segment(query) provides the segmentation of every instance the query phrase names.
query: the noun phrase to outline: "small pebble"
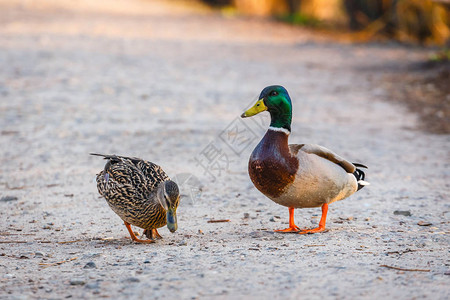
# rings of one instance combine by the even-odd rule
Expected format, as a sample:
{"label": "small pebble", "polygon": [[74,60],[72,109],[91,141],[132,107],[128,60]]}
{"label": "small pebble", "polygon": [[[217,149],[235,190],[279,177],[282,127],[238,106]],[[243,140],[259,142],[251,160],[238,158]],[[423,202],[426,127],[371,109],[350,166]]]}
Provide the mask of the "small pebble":
{"label": "small pebble", "polygon": [[82,257],[82,259],[91,258],[100,257],[101,255],[101,253],[96,252],[92,252],[90,253],[84,254]]}
{"label": "small pebble", "polygon": [[0,198],[0,202],[9,202],[18,200],[18,197],[14,196],[4,196]]}
{"label": "small pebble", "polygon": [[86,282],[82,279],[71,279],[70,281],[70,285],[84,285],[85,283]]}
{"label": "small pebble", "polygon": [[92,269],[97,268],[95,263],[91,261],[87,263],[86,264],[84,267],[84,269]]}
{"label": "small pebble", "polygon": [[187,242],[184,240],[183,240],[179,242],[178,245],[179,246],[187,246]]}
{"label": "small pebble", "polygon": [[85,287],[85,288],[90,289],[98,289],[99,287],[99,283],[97,282],[90,282],[86,284]]}
{"label": "small pebble", "polygon": [[125,280],[127,282],[140,282],[140,280],[138,278],[134,277],[130,277]]}
{"label": "small pebble", "polygon": [[279,222],[281,218],[278,216],[274,216],[270,218],[270,221],[273,222]]}
{"label": "small pebble", "polygon": [[395,215],[411,216],[412,215],[410,211],[395,210],[393,213]]}
{"label": "small pebble", "polygon": [[250,214],[248,213],[244,213],[243,217],[244,219],[248,219],[250,216]]}
{"label": "small pebble", "polygon": [[35,254],[31,252],[23,252],[19,254],[19,258],[22,259],[28,259],[33,255]]}
{"label": "small pebble", "polygon": [[432,225],[432,223],[425,221],[419,221],[417,224],[417,225],[422,226],[428,226]]}
{"label": "small pebble", "polygon": [[34,256],[37,257],[43,257],[44,255],[44,253],[38,251],[34,253]]}
{"label": "small pebble", "polygon": [[265,235],[261,232],[259,231],[255,231],[253,232],[252,232],[249,234],[251,238],[260,238],[264,236]]}

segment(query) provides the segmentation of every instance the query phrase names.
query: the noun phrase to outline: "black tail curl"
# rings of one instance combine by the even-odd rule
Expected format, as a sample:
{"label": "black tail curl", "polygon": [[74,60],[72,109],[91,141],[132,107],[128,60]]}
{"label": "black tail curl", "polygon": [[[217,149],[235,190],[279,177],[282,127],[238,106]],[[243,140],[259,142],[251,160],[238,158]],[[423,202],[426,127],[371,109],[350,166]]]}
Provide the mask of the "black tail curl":
{"label": "black tail curl", "polygon": [[365,172],[358,168],[364,168],[368,169],[368,167],[362,164],[357,163],[353,163],[354,166],[357,167],[354,173],[352,174],[356,177],[358,184],[358,190],[362,189],[365,185],[360,184],[359,182],[360,180],[364,181],[365,179]]}
{"label": "black tail curl", "polygon": [[[98,156],[102,157],[106,160],[108,160],[104,168],[105,176],[107,176],[106,174],[110,173],[109,170],[112,164],[114,164],[120,162],[120,157],[116,155],[110,155],[95,153],[90,153],[90,155]],[[109,176],[113,174],[109,174],[108,176]]]}

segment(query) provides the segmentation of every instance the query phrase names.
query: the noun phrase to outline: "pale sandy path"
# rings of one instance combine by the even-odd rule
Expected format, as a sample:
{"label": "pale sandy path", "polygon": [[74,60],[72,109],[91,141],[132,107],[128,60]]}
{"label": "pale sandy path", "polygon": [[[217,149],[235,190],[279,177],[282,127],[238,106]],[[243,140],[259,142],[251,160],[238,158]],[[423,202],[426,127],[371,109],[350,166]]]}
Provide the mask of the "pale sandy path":
{"label": "pale sandy path", "polygon": [[[228,19],[201,9],[150,1],[103,1],[101,6],[89,1],[2,1],[0,6],[0,299],[48,298],[83,298],[230,299],[241,297],[264,299],[308,299],[325,298],[352,299],[447,299],[449,294],[448,224],[449,216],[449,137],[429,135],[416,130],[416,118],[402,108],[380,101],[390,95],[378,87],[382,73],[404,69],[410,63],[426,58],[428,51],[385,45],[344,45],[328,41],[304,30],[257,20]],[[261,117],[262,128],[251,120],[241,121],[238,117],[267,84],[285,84],[294,100],[293,142],[321,143],[350,159],[369,164],[368,178],[372,185],[346,200],[330,207],[327,233],[306,236],[273,234],[270,230],[286,226],[287,210],[266,199],[253,188],[246,173],[247,157],[267,127],[267,119]],[[119,219],[98,196],[93,177],[103,166],[102,160],[86,155],[92,151],[140,156],[159,163],[170,175],[192,173],[202,182],[203,192],[192,201],[188,184],[182,186],[184,195],[179,212],[179,231],[172,235],[165,228],[160,231],[165,238],[154,245],[139,245],[131,243]],[[229,161],[228,167],[208,168],[218,178],[213,182],[195,161],[211,142]],[[303,227],[317,225],[320,209],[308,209],[295,212],[298,225]],[[247,124],[248,148],[232,139],[234,125],[243,130]],[[379,265],[429,270],[429,272],[396,271]],[[411,216],[393,215],[394,210],[410,211]],[[211,219],[230,219],[229,223],[206,223]],[[418,221],[428,221],[431,226],[417,226]],[[43,265],[67,261],[60,265]]]}

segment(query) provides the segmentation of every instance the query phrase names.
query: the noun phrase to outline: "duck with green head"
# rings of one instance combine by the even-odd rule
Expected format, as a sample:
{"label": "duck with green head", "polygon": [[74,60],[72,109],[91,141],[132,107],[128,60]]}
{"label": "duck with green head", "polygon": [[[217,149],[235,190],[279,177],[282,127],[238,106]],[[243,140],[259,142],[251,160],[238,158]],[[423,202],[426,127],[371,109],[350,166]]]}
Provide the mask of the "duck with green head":
{"label": "duck with green head", "polygon": [[[263,89],[256,104],[241,115],[242,118],[253,116],[264,111],[269,111],[271,118],[271,122],[267,132],[251,154],[248,166],[249,175],[256,188],[266,196],[275,202],[289,208],[289,227],[278,231],[283,232],[297,232],[301,234],[321,232],[325,230],[326,218],[329,204],[346,198],[369,183],[364,180],[365,174],[358,168],[366,166],[349,162],[326,148],[315,144],[288,144],[288,138],[291,131],[292,111],[292,103],[286,88],[274,84]],[[322,207],[322,216],[317,228],[305,230],[301,230],[294,224],[294,208]]]}

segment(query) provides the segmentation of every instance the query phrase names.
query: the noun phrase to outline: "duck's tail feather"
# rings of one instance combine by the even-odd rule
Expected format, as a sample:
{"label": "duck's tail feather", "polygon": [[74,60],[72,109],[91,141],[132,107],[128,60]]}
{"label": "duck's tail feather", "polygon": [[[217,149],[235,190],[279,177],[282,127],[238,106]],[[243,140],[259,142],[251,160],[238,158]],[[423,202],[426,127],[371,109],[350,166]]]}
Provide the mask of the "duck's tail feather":
{"label": "duck's tail feather", "polygon": [[105,154],[93,153],[88,153],[91,155],[96,156],[100,156],[105,158],[103,159],[113,159],[119,157],[116,155],[109,155]]}
{"label": "duck's tail feather", "polygon": [[114,175],[111,171],[111,167],[112,165],[117,163],[124,162],[123,158],[124,159],[129,159],[126,157],[124,157],[116,155],[111,155],[95,153],[90,153],[90,155],[98,156],[102,157],[107,160],[108,160],[105,165],[104,170],[104,172],[105,180],[108,181],[109,177]]}
{"label": "duck's tail feather", "polygon": [[359,168],[365,168],[367,169],[368,167],[362,164],[357,163],[353,163],[354,166],[357,167],[354,173],[352,174],[356,177],[358,185],[358,190],[362,189],[365,186],[370,184],[369,182],[365,181],[365,173]]}
{"label": "duck's tail feather", "polygon": [[362,164],[358,163],[354,163],[352,164],[356,167],[364,168],[368,169],[368,167]]}
{"label": "duck's tail feather", "polygon": [[113,154],[113,155],[102,154],[96,153],[90,153],[90,155],[99,156],[104,157],[104,159],[107,159],[115,161],[121,161],[121,159],[129,160],[133,162],[134,163],[139,162],[137,161],[142,161],[142,159],[134,157],[130,157],[117,155]]}
{"label": "duck's tail feather", "polygon": [[105,174],[107,173],[111,173],[110,176],[113,173],[109,172],[109,171],[112,165],[118,163],[122,163],[127,164],[127,165],[136,167],[138,163],[142,161],[142,160],[138,158],[132,157],[121,156],[113,154],[112,155],[95,153],[90,153],[90,155],[98,156],[102,157],[107,160],[108,160],[105,165],[104,170]]}

